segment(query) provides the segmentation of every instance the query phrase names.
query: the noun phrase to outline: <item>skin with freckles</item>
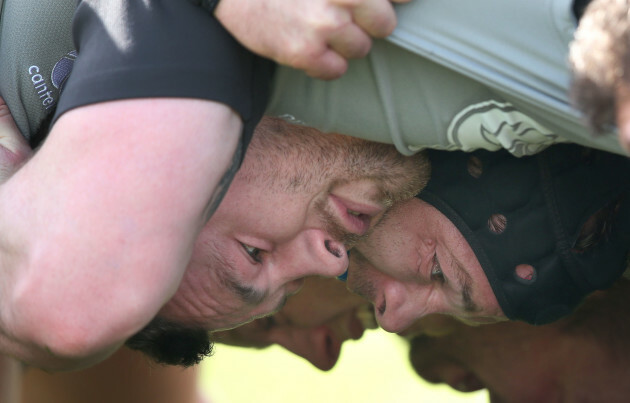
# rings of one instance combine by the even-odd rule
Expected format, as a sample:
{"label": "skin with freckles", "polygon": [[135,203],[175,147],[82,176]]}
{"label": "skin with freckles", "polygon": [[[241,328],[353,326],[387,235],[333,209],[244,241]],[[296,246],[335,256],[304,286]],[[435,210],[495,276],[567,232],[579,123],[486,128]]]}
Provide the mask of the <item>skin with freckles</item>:
{"label": "skin with freckles", "polygon": [[536,326],[518,322],[505,322],[472,328],[443,315],[431,315],[417,322],[406,337],[416,336],[411,341],[410,360],[416,372],[426,380],[435,383],[445,383],[457,390],[467,392],[488,388],[491,403],[552,402],[626,402],[630,387],[627,381],[630,371],[627,340],[629,335],[628,282],[621,279],[613,288],[590,296],[582,307],[570,316],[552,324]]}
{"label": "skin with freckles", "polygon": [[300,288],[303,278],[311,275],[338,276],[346,270],[349,261],[345,252],[358,239],[367,234],[393,202],[410,197],[426,183],[428,170],[424,156],[406,157],[399,155],[393,147],[334,134],[323,134],[314,129],[289,124],[279,119],[265,118],[257,129],[242,166],[220,206],[197,239],[191,261],[175,296],[164,306],[159,316],[186,325],[194,325],[213,330],[227,329],[255,318],[277,311],[288,297]]}
{"label": "skin with freckles", "polygon": [[351,255],[347,287],[373,303],[377,320],[382,328],[391,332],[402,332],[419,318],[432,313],[442,313],[456,316],[467,322],[482,323],[504,320],[504,316],[476,256],[462,235],[450,221],[436,209],[422,200],[415,198],[396,205],[367,239],[359,243]]}

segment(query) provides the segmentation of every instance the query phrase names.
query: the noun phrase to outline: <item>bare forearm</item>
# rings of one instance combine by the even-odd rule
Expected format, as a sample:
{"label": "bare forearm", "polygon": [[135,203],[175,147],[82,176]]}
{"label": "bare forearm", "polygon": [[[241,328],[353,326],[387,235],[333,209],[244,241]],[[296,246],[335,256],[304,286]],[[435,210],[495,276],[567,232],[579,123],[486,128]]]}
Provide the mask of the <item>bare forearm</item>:
{"label": "bare forearm", "polygon": [[[81,362],[81,357],[99,356],[115,347],[146,324],[175,291],[187,264],[195,238],[203,223],[205,208],[231,160],[241,128],[240,118],[223,105],[206,101],[162,99],[109,102],[70,111],[58,121],[42,149],[0,189],[0,224],[3,234],[11,234],[2,239],[2,274],[8,279],[2,299],[2,322],[13,340],[23,341],[28,348],[35,346],[56,356]],[[29,362],[36,366],[48,366],[47,362]]]}

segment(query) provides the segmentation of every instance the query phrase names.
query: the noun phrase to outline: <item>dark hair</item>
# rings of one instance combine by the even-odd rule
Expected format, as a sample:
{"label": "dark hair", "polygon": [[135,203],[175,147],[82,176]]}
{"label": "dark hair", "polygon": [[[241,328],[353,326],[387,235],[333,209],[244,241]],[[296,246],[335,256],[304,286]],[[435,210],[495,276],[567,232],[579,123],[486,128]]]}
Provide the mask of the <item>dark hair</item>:
{"label": "dark hair", "polygon": [[168,365],[175,365],[189,367],[198,364],[206,357],[212,355],[213,349],[213,344],[207,331],[201,328],[184,326],[161,318],[155,318],[140,331],[126,341],[125,345],[131,349],[141,351],[158,363]]}

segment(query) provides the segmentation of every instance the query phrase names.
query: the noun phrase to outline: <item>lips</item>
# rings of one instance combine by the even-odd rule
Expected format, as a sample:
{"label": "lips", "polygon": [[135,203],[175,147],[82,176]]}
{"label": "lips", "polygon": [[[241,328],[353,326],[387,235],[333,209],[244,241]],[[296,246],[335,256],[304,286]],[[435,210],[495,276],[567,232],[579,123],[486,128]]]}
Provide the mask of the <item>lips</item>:
{"label": "lips", "polygon": [[[343,343],[348,340],[357,340],[361,338],[366,328],[373,328],[375,323],[374,315],[370,313],[370,304],[363,304],[351,310],[346,311],[331,319],[326,323],[319,326],[311,330],[310,334],[312,342],[311,347],[308,351],[300,352],[293,350],[296,354],[303,356],[319,369],[325,371],[332,369],[338,360]],[[365,313],[370,314],[371,319],[366,318]]]}
{"label": "lips", "polygon": [[363,304],[356,309],[356,319],[360,322],[363,329],[374,329],[379,327],[374,316],[374,312],[372,308],[371,304]]}
{"label": "lips", "polygon": [[338,360],[343,343],[348,339],[357,340],[361,338],[365,329],[363,322],[358,316],[358,309],[349,315],[343,315],[348,318],[340,322],[338,322],[327,325],[322,325],[321,329],[326,333],[324,346],[325,352],[326,362],[319,363],[318,368],[325,370],[329,370],[335,365]]}
{"label": "lips", "polygon": [[458,391],[466,393],[484,389],[485,385],[472,373],[463,374],[456,379],[446,380],[449,386]]}
{"label": "lips", "polygon": [[304,278],[300,278],[292,281],[286,284],[285,288],[285,292],[287,296],[290,296],[295,294],[300,291],[304,284],[305,280]]}
{"label": "lips", "polygon": [[336,216],[340,219],[340,223],[347,232],[359,235],[364,235],[368,232],[373,217],[384,211],[384,207],[359,203],[348,200],[331,194],[330,196],[331,204]]}
{"label": "lips", "polygon": [[338,360],[343,342],[336,338],[332,330],[325,325],[319,327],[319,331],[323,332],[323,343],[319,343],[314,346],[316,350],[321,352],[314,356],[309,361],[319,369],[325,371],[332,369]]}

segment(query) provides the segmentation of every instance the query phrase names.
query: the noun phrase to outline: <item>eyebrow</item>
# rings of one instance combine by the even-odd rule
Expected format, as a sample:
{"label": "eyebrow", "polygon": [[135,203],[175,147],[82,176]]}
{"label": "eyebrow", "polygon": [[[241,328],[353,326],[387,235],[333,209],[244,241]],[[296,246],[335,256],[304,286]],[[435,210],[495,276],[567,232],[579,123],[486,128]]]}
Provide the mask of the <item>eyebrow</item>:
{"label": "eyebrow", "polygon": [[[239,298],[245,303],[254,306],[260,305],[264,301],[268,294],[263,291],[240,283],[238,279],[234,278],[232,270],[223,279],[226,286],[236,293]],[[288,298],[286,294],[269,313],[274,314],[282,309],[286,305]]]}
{"label": "eyebrow", "polygon": [[249,305],[259,305],[266,298],[267,293],[264,291],[242,283],[234,274],[237,271],[235,262],[231,260],[219,255],[217,259],[224,268],[214,268],[217,272],[218,277],[221,283],[235,293],[240,300]]}
{"label": "eyebrow", "polygon": [[462,264],[453,256],[454,263],[457,269],[457,276],[462,287],[461,294],[462,299],[464,303],[464,308],[465,312],[473,313],[479,311],[479,307],[475,303],[472,298],[472,279],[470,275],[464,268]]}
{"label": "eyebrow", "polygon": [[255,288],[250,286],[247,286],[241,283],[230,273],[230,274],[226,276],[226,286],[229,288],[244,302],[251,305],[257,305],[261,303],[266,297],[266,293],[261,290]]}
{"label": "eyebrow", "polygon": [[[261,290],[245,284],[234,274],[237,272],[237,262],[231,257],[224,256],[224,254],[219,253],[219,248],[215,248],[214,258],[224,267],[218,269],[217,275],[222,285],[233,291],[240,300],[246,304],[253,306],[260,305],[267,297],[269,293],[265,290]],[[289,296],[285,295],[269,313],[273,314],[281,310],[287,302]],[[210,270],[217,270],[217,268],[209,267]]]}

